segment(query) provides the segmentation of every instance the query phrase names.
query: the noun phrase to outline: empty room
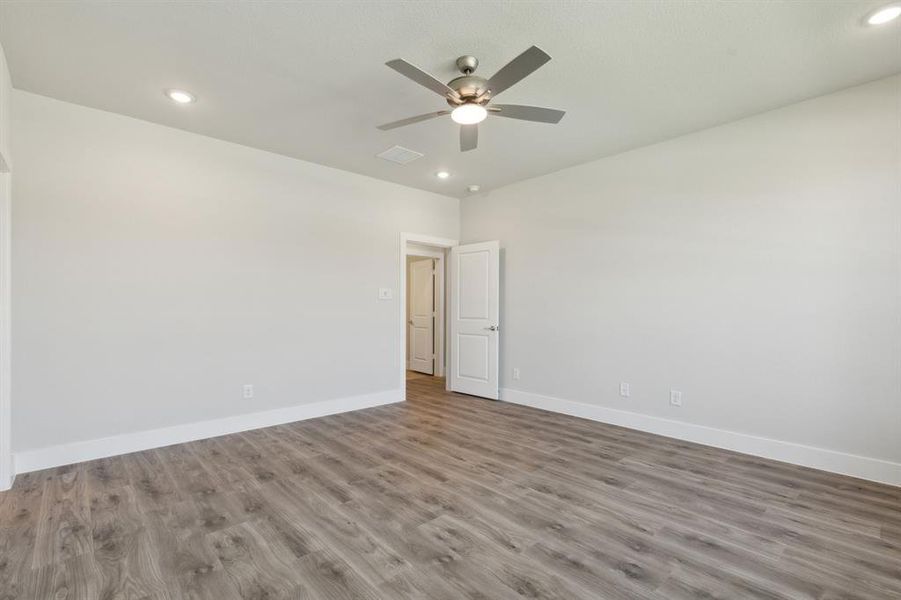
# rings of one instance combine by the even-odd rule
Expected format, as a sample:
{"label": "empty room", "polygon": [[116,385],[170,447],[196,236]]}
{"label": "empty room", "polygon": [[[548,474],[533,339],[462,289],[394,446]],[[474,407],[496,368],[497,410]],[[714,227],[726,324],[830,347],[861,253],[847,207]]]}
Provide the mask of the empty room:
{"label": "empty room", "polygon": [[901,600],[901,2],[886,0],[309,1],[0,0],[0,600],[682,600]]}

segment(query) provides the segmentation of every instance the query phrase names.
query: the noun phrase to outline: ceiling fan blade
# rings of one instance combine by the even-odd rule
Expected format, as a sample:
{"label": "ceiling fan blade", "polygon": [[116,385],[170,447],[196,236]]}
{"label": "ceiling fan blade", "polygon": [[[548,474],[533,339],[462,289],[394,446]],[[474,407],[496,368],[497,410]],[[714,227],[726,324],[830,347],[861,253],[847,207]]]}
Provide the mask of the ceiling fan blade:
{"label": "ceiling fan blade", "polygon": [[536,46],[532,46],[504,66],[493,76],[488,80],[487,88],[491,90],[492,98],[496,96],[532,73],[551,59],[549,55]]}
{"label": "ceiling fan blade", "polygon": [[389,67],[419,84],[427,88],[444,97],[450,96],[459,99],[459,94],[454,90],[433,76],[402,59],[395,59],[384,63]]}
{"label": "ceiling fan blade", "polygon": [[513,105],[500,104],[496,105],[491,105],[492,110],[491,114],[504,117],[531,121],[556,124],[564,117],[566,111],[540,107],[521,105]]}
{"label": "ceiling fan blade", "polygon": [[412,117],[381,125],[376,128],[385,131],[434,118],[445,115],[450,114],[450,110],[441,110],[443,111],[432,112]]}
{"label": "ceiling fan blade", "polygon": [[463,152],[476,149],[478,141],[478,124],[473,124],[471,125],[462,125],[460,129],[460,147]]}

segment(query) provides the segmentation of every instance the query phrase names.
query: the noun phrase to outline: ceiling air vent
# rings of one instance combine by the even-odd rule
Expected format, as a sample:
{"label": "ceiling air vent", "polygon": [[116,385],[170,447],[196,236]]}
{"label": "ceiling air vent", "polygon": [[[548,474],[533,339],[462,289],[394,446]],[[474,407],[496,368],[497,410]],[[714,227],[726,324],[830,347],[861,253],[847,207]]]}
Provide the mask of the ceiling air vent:
{"label": "ceiling air vent", "polygon": [[406,164],[424,156],[424,154],[396,145],[376,155],[377,157],[399,164]]}

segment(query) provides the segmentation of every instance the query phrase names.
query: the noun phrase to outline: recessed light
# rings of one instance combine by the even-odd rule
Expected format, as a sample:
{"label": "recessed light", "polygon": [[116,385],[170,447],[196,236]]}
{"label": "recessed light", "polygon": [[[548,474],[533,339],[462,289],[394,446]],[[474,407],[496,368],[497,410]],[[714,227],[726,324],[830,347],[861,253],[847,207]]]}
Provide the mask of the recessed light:
{"label": "recessed light", "polygon": [[479,191],[481,186],[474,184],[467,186],[467,190],[471,193],[475,193]]}
{"label": "recessed light", "polygon": [[457,107],[452,111],[451,116],[456,123],[465,125],[481,123],[487,116],[487,111],[483,106],[472,103],[466,103]]}
{"label": "recessed light", "polygon": [[439,178],[440,179],[446,179],[450,177],[450,173],[446,171],[438,171],[435,176]]}
{"label": "recessed light", "polygon": [[187,104],[195,102],[196,100],[195,96],[187,91],[175,89],[170,89],[165,92],[167,97],[179,104]]}
{"label": "recessed light", "polygon": [[901,4],[893,4],[879,9],[870,14],[866,20],[867,24],[872,25],[882,25],[894,20],[900,16],[901,16]]}

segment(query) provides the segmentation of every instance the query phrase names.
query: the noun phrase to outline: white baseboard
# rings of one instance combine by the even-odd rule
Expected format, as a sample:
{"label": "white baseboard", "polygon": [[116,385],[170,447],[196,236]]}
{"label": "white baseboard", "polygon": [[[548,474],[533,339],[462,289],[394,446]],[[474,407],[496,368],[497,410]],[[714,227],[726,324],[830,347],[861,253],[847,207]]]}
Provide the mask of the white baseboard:
{"label": "white baseboard", "polygon": [[22,473],[155,448],[292,422],[399,402],[404,400],[401,390],[388,390],[375,393],[311,403],[211,420],[101,438],[18,452],[14,456],[16,473]]}
{"label": "white baseboard", "polygon": [[4,464],[0,464],[0,492],[11,489],[14,479],[13,457],[10,453],[8,457],[0,455],[0,460]]}
{"label": "white baseboard", "polygon": [[866,457],[709,427],[637,413],[509,389],[501,389],[501,400],[508,402],[583,418],[719,448],[887,484],[901,486],[901,463]]}

